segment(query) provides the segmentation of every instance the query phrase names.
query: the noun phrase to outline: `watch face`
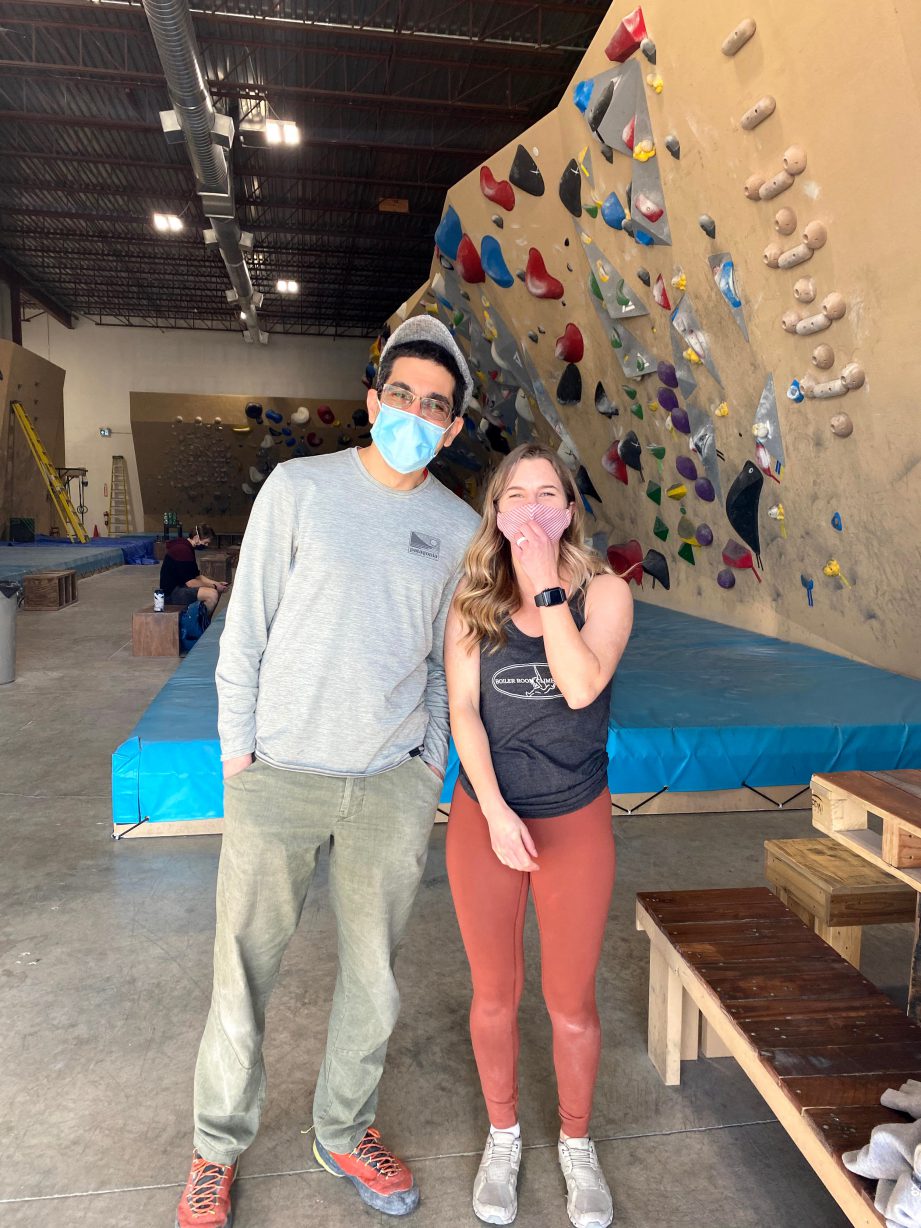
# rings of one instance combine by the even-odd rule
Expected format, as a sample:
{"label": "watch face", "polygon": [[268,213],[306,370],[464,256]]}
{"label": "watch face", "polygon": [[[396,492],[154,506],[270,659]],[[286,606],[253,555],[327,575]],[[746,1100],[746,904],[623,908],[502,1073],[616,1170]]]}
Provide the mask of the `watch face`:
{"label": "watch face", "polygon": [[547,589],[536,595],[535,602],[540,606],[553,606],[563,604],[566,600],[565,590],[561,587]]}

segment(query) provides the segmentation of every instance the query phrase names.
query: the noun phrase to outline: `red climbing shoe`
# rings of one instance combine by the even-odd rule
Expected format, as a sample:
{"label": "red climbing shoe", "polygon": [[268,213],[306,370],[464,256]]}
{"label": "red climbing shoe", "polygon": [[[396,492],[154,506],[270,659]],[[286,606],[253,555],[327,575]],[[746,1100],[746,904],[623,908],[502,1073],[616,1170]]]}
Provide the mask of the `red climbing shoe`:
{"label": "red climbing shoe", "polygon": [[236,1173],[237,1164],[225,1165],[208,1162],[195,1150],[191,1170],[177,1210],[175,1228],[232,1228],[233,1216],[231,1189]]}
{"label": "red climbing shoe", "polygon": [[371,1126],[351,1154],[330,1153],[317,1138],[313,1146],[314,1156],[325,1170],[338,1177],[346,1177],[356,1188],[362,1200],[370,1206],[390,1216],[408,1215],[419,1204],[419,1190],[407,1165],[382,1144],[379,1131]]}

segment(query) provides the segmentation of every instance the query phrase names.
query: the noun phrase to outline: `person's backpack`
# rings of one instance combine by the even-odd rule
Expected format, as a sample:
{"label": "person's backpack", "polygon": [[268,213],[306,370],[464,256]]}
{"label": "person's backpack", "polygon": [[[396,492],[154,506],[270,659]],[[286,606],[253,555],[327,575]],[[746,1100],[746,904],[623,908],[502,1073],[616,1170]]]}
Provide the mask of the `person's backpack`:
{"label": "person's backpack", "polygon": [[210,616],[205,605],[202,601],[198,600],[189,605],[181,614],[179,624],[180,652],[188,653],[210,624]]}

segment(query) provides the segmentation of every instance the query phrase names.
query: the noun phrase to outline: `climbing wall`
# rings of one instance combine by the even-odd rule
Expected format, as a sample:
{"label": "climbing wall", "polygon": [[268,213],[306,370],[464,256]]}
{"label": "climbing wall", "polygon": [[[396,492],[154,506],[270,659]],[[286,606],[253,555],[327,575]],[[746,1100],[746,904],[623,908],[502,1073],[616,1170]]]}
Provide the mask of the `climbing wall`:
{"label": "climbing wall", "polygon": [[260,485],[276,465],[294,457],[321,454],[368,441],[368,418],[364,400],[323,401],[265,397],[248,401],[244,397],[146,393],[130,393],[130,411],[146,531],[161,531],[164,511],[172,511],[186,527],[204,519],[218,532],[242,532]]}
{"label": "climbing wall", "polygon": [[9,409],[10,401],[17,400],[23,405],[53,462],[61,467],[65,464],[63,394],[65,371],[10,341],[0,340],[0,535],[6,535],[9,517],[34,519],[36,533],[63,532],[38,468],[29,449],[25,435],[12,418]]}
{"label": "climbing wall", "polygon": [[913,205],[921,183],[916,154],[921,138],[917,49],[921,39],[921,10],[892,0],[809,5],[799,0],[693,6],[650,0],[640,8],[612,7],[558,108],[448,191],[426,295],[397,312],[431,310],[453,328],[477,372],[477,400],[448,479],[474,500],[490,464],[510,445],[535,436],[559,449],[577,473],[594,541],[637,586],[637,597],[719,621],[849,654],[878,665],[921,677],[921,639],[915,634],[920,585],[921,435],[918,423],[914,289],[921,263],[921,239]]}

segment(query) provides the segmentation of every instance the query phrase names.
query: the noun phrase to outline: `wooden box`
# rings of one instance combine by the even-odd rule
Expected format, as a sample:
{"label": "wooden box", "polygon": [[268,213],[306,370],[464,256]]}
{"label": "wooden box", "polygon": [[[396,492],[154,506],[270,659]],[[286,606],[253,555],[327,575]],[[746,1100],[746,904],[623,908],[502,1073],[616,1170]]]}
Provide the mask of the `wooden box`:
{"label": "wooden box", "polygon": [[149,657],[160,656],[180,656],[179,622],[184,606],[167,605],[163,611],[155,612],[152,605],[135,612],[132,619],[132,655]]}
{"label": "wooden box", "polygon": [[226,551],[202,551],[197,553],[197,559],[200,575],[219,582],[229,583],[231,578],[231,561]]}
{"label": "wooden box", "polygon": [[77,583],[75,570],[56,570],[28,574],[23,578],[24,596],[24,609],[29,610],[47,610],[58,609],[77,602]]}

